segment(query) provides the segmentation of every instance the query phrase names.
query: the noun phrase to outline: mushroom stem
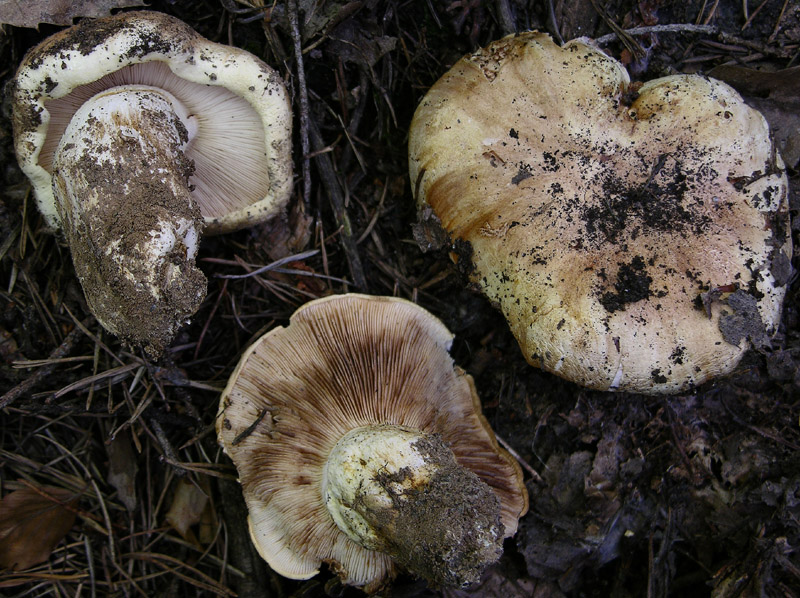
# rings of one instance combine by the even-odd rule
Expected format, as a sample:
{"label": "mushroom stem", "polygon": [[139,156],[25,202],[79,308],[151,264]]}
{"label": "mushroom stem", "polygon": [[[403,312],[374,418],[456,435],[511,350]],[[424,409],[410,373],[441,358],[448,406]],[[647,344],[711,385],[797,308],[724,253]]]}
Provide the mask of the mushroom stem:
{"label": "mushroom stem", "polygon": [[183,153],[197,127],[195,121],[172,94],[146,86],[114,87],[91,98],[73,116],[54,155],[53,189],[64,232],[90,309],[105,328],[130,342],[141,343],[150,354],[160,353],[181,325],[195,312],[206,293],[206,281],[194,261],[203,224],[200,210],[191,197],[189,181],[195,166]]}
{"label": "mushroom stem", "polygon": [[461,586],[477,581],[486,566],[498,560],[501,554],[504,531],[500,518],[500,502],[490,487],[473,473],[457,463],[452,452],[437,435],[401,426],[387,424],[362,427],[349,432],[338,441],[328,458],[323,474],[323,499],[335,522],[344,533],[365,548],[386,553],[410,571],[438,585]]}

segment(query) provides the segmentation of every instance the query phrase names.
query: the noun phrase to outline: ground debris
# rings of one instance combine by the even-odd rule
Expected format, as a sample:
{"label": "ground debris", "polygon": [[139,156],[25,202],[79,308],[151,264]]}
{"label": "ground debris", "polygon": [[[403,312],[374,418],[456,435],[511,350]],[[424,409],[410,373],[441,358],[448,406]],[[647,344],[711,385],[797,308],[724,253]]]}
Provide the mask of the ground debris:
{"label": "ground debris", "polygon": [[100,17],[110,15],[113,9],[136,6],[144,6],[144,2],[136,0],[83,0],[76,2],[65,3],[58,0],[29,0],[23,3],[7,0],[0,0],[0,23],[20,27],[27,27],[34,28],[43,23],[68,26],[73,24],[73,20],[80,17]]}
{"label": "ground debris", "polygon": [[[782,324],[768,342],[744,290],[725,285],[708,291],[697,307],[727,310],[730,342],[753,339],[761,350],[749,352],[734,374],[677,397],[657,398],[587,391],[527,366],[501,314],[466,286],[464,269],[471,248],[443,235],[439,224],[412,204],[413,181],[407,176],[407,130],[416,105],[430,86],[462,55],[506,33],[536,28],[561,37],[604,37],[603,50],[634,65],[636,84],[667,73],[717,71],[765,112],[787,164],[797,167],[796,55],[800,47],[800,7],[796,2],[564,0],[548,2],[459,0],[454,2],[227,0],[193,3],[152,0],[148,7],[180,17],[207,37],[253,51],[280,70],[290,84],[299,125],[301,89],[295,41],[305,69],[309,147],[302,151],[299,126],[295,136],[296,206],[285,219],[250,230],[204,239],[197,262],[210,282],[206,299],[158,362],[108,336],[90,316],[66,248],[45,228],[13,157],[11,124],[6,111],[0,117],[0,394],[0,431],[0,496],[10,496],[24,479],[37,489],[57,488],[80,500],[52,507],[55,513],[79,515],[37,565],[0,573],[0,582],[28,595],[180,595],[317,598],[356,598],[364,593],[341,585],[327,568],[311,581],[286,580],[267,569],[248,538],[245,508],[232,466],[217,447],[214,430],[219,395],[243,350],[259,335],[286,323],[296,307],[317,297],[356,290],[411,299],[435,313],[456,335],[452,350],[455,361],[474,377],[487,420],[542,480],[527,479],[532,503],[516,538],[505,541],[503,557],[474,586],[443,595],[554,598],[622,596],[796,596],[800,581],[800,298],[796,259],[776,254],[773,272],[788,288]],[[0,84],[6,84],[23,53],[48,32],[8,27],[0,37]],[[395,598],[436,597],[444,593],[402,574],[385,592]],[[168,522],[170,508],[181,503],[177,487],[205,504]],[[645,52],[637,59],[610,23],[620,29],[671,25],[672,29],[631,34],[624,40]],[[625,279],[645,293],[648,283],[631,260]],[[800,211],[800,178],[791,170],[792,215]],[[607,303],[612,308],[633,299],[611,285]],[[297,41],[293,37],[286,9],[294,4],[299,17]],[[797,217],[790,235],[800,233]]]}
{"label": "ground debris", "polygon": [[728,296],[725,302],[731,311],[722,310],[719,320],[719,328],[726,342],[738,346],[742,340],[749,340],[755,348],[760,349],[770,348],[771,343],[757,307],[757,300],[750,294],[742,290],[738,290]]}
{"label": "ground debris", "polygon": [[74,524],[76,515],[71,506],[77,501],[75,494],[63,488],[48,486],[39,487],[25,486],[4,496],[0,502],[0,569],[23,570],[46,561],[59,543],[63,540]]}

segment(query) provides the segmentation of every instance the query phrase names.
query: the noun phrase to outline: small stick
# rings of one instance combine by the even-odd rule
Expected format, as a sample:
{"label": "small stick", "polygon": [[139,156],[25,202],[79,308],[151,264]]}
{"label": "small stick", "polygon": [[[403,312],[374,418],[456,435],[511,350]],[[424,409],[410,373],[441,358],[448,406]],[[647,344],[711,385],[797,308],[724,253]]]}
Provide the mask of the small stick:
{"label": "small stick", "polygon": [[294,48],[298,83],[300,132],[302,159],[303,193],[303,204],[307,214],[310,208],[311,178],[310,171],[309,114],[309,103],[302,49],[302,42],[299,23],[297,0],[288,0],[287,7],[288,16]]}
{"label": "small stick", "polygon": [[705,26],[709,24],[713,18],[715,14],[719,4],[719,0],[715,0],[715,2],[704,22]]}
{"label": "small stick", "polygon": [[749,16],[746,21],[741,28],[741,31],[744,31],[752,22],[758,14],[763,8],[766,4],[768,0],[764,0]]}
{"label": "small stick", "polygon": [[697,16],[695,23],[698,24],[701,22],[707,5],[707,0],[703,0],[703,3]]}
{"label": "small stick", "polygon": [[[664,33],[683,32],[712,34],[718,32],[718,27],[709,25],[683,24],[667,24],[665,25],[658,25],[637,27],[621,31],[631,36],[655,33]],[[614,32],[594,39],[594,42],[599,45],[610,43],[620,37],[618,33]]]}
{"label": "small stick", "polygon": [[785,0],[783,6],[779,15],[776,21],[775,27],[774,27],[773,31],[767,41],[768,43],[772,43],[777,36],[780,30],[781,21],[782,21],[788,4],[788,0]]}
{"label": "small stick", "polygon": [[[334,212],[337,226],[341,229],[341,244],[345,254],[353,281],[356,288],[363,291],[367,289],[366,279],[349,217],[345,208],[343,192],[339,183],[329,153],[323,153],[316,156],[315,159],[320,176]],[[325,145],[315,123],[310,120],[309,129],[312,143],[316,149],[322,149]]]}
{"label": "small stick", "polygon": [[797,45],[790,45],[782,46],[778,45],[772,46],[768,44],[759,43],[758,41],[745,39],[720,31],[717,37],[724,43],[734,44],[762,53],[767,56],[772,56],[780,58],[793,58],[797,50]]}
{"label": "small stick", "polygon": [[28,393],[50,376],[59,362],[55,361],[65,357],[72,351],[77,341],[82,335],[82,331],[80,327],[75,327],[64,339],[62,343],[50,353],[47,360],[54,360],[52,364],[42,366],[26,379],[8,391],[0,397],[0,410],[6,407],[23,395]]}
{"label": "small stick", "polygon": [[[263,266],[258,267],[254,270],[248,270],[247,274],[235,275],[225,275],[221,274],[215,275],[216,278],[229,279],[239,279],[252,277],[271,270],[276,270],[283,266],[292,262],[299,261],[312,257],[318,254],[319,250],[314,249],[284,257]],[[213,260],[221,264],[223,260]],[[245,265],[237,262],[234,263],[238,265]],[[252,263],[247,265],[252,267]],[[211,259],[206,261],[212,261]]]}
{"label": "small stick", "polygon": [[556,17],[555,12],[555,8],[552,0],[548,0],[548,21],[554,35],[557,41],[560,45],[564,45],[564,40],[561,34],[559,26]]}
{"label": "small stick", "polygon": [[496,434],[495,436],[500,445],[513,457],[514,457],[527,472],[530,473],[535,482],[539,483],[543,483],[544,481],[535,469],[523,459],[521,457],[506,441]]}
{"label": "small stick", "polygon": [[163,451],[162,460],[166,463],[174,468],[174,473],[179,477],[187,476],[188,470],[180,461],[174,449],[160,423],[155,417],[148,417],[149,424],[152,429],[152,433]]}
{"label": "small stick", "polygon": [[237,435],[232,442],[232,446],[236,446],[252,434],[263,419],[267,412],[267,408],[262,408],[254,422],[250,424],[247,428]]}
{"label": "small stick", "polygon": [[228,280],[224,280],[223,284],[216,299],[209,315],[204,324],[199,336],[196,344],[193,358],[196,360],[198,359],[201,346],[210,325],[211,321],[215,314],[221,302],[222,297],[226,294],[227,290]]}
{"label": "small stick", "polygon": [[591,3],[595,10],[600,16],[608,27],[614,32],[624,46],[638,61],[645,57],[646,53],[644,49],[639,42],[617,24],[615,22],[597,3],[597,0],[590,0]]}

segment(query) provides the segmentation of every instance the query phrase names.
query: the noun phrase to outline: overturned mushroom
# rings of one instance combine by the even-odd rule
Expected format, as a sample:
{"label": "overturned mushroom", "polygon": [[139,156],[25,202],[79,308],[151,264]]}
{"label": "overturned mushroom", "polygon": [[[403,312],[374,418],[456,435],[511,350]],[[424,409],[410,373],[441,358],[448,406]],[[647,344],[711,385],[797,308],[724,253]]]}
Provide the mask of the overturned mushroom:
{"label": "overturned mushroom", "polygon": [[260,60],[245,51],[207,41],[180,20],[155,12],[131,12],[92,21],[86,20],[43,41],[24,57],[11,88],[16,152],[21,168],[31,180],[40,211],[51,228],[62,231],[70,247],[75,267],[91,310],[106,329],[157,354],[198,307],[206,292],[206,280],[194,263],[201,232],[218,233],[238,229],[272,217],[285,206],[291,192],[291,116],[287,93],[279,76]]}
{"label": "overturned mushroom", "polygon": [[[663,393],[680,392],[733,369],[754,338],[767,339],[778,326],[792,244],[788,232],[787,179],[762,115],[747,106],[732,87],[698,75],[677,75],[633,85],[621,64],[585,43],[573,41],[560,48],[545,34],[530,32],[502,39],[462,59],[431,88],[416,111],[409,136],[410,176],[416,199],[427,222],[443,228],[459,258],[470,264],[472,280],[501,308],[529,363],[594,389]],[[756,333],[736,336],[725,332],[739,305],[752,305],[747,317]],[[752,301],[729,300],[746,293]]]}
{"label": "overturned mushroom", "polygon": [[293,579],[307,579],[318,573],[322,561],[330,564],[346,583],[374,590],[393,577],[396,563],[436,584],[457,586],[477,580],[483,568],[499,558],[503,538],[515,534],[518,519],[528,506],[519,466],[498,445],[484,416],[470,376],[455,367],[448,351],[453,337],[440,321],[418,306],[402,299],[353,295],[332,296],[306,304],[293,315],[289,327],[271,330],[246,351],[223,393],[216,425],[220,442],[237,467],[247,505],[252,539],[260,554],[277,573]]}

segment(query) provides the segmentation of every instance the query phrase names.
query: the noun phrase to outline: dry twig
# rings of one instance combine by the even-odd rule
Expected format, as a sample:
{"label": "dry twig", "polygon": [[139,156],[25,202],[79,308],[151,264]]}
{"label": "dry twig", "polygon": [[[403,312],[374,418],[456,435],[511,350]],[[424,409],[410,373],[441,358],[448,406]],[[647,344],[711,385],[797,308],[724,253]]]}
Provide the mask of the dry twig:
{"label": "dry twig", "polygon": [[[44,365],[34,372],[22,382],[4,394],[0,398],[0,409],[6,408],[23,395],[29,393],[40,384],[46,380],[53,372],[58,364],[58,360],[67,356],[73,349],[78,340],[82,335],[82,330],[77,326],[65,337],[63,341],[57,348],[52,351],[48,357],[49,365]],[[85,322],[89,322],[88,318]]]}
{"label": "dry twig", "polygon": [[[352,227],[345,206],[344,197],[331,160],[327,153],[322,153],[315,156],[315,161],[335,216],[337,226],[341,227],[341,244],[345,253],[354,286],[360,290],[367,290],[367,284]],[[311,140],[315,150],[321,150],[326,146],[315,123],[310,121],[310,132]]]}

